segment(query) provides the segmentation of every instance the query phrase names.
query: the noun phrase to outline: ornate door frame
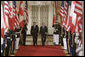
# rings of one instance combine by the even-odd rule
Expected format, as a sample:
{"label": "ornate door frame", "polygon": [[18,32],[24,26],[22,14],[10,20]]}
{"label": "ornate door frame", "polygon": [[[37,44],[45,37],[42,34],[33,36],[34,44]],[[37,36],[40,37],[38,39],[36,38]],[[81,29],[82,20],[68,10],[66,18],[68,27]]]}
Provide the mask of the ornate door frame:
{"label": "ornate door frame", "polygon": [[32,23],[35,22],[36,22],[36,24],[40,27],[42,24],[43,21],[46,25],[47,27],[48,25],[48,12],[49,14],[48,9],[49,7],[45,5],[41,6],[32,6]]}

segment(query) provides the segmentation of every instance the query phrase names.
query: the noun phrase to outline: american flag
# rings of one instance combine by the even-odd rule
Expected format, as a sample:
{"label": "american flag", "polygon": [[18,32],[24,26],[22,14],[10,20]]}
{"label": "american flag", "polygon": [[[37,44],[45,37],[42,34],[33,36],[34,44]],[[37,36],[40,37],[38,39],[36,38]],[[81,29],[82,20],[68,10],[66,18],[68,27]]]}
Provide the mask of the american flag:
{"label": "american flag", "polygon": [[62,26],[63,28],[64,18],[64,1],[62,1],[61,6],[60,13],[59,14],[62,18]]}
{"label": "american flag", "polygon": [[77,22],[78,26],[78,31],[81,35],[80,34],[81,40],[81,45],[83,43],[82,34],[83,22],[82,18],[83,20],[83,16],[78,16],[78,24]]}
{"label": "american flag", "polygon": [[64,1],[62,1],[61,6],[61,7],[59,15],[62,17],[64,16]]}
{"label": "american flag", "polygon": [[78,31],[81,32],[82,32],[82,25],[83,27],[82,23],[83,15],[82,8],[83,10],[82,5],[82,1],[76,1],[74,13],[76,13],[78,18]]}
{"label": "american flag", "polygon": [[28,25],[28,2],[26,0],[25,6],[26,18],[26,22]]}
{"label": "american flag", "polygon": [[18,16],[16,8],[16,2],[14,0],[13,5],[13,9],[14,11],[13,12],[15,20],[15,23],[18,29],[19,23]]}
{"label": "american flag", "polygon": [[18,26],[16,19],[16,13],[15,15],[16,10],[15,12],[16,2],[13,1],[13,15],[14,23],[16,27],[15,28],[19,27]]}
{"label": "american flag", "polygon": [[78,14],[77,15],[78,20],[77,18],[78,22],[77,25],[78,23],[78,31],[81,35],[81,45],[83,42],[82,38],[82,34],[83,22],[83,12],[82,1],[76,1],[74,13]]}
{"label": "american flag", "polygon": [[3,12],[4,16],[4,24],[5,32],[7,32],[9,27],[9,6],[8,1],[4,1],[4,14]]}
{"label": "american flag", "polygon": [[69,12],[71,4],[71,1],[66,1],[65,5],[64,14],[65,15],[64,18],[64,27],[67,31],[68,23],[69,17],[68,19],[69,15]]}
{"label": "american flag", "polygon": [[75,8],[74,12],[78,15],[81,15],[82,17],[82,1],[76,1]]}
{"label": "american flag", "polygon": [[68,6],[67,9],[68,7],[67,11],[66,22],[65,27],[68,32],[68,30],[69,26],[70,28],[69,23],[69,18],[71,6],[71,1],[67,1]]}
{"label": "american flag", "polygon": [[83,24],[82,26],[83,23],[83,19],[82,21],[83,17],[84,16],[79,16],[78,19],[78,32],[82,32],[82,30]]}

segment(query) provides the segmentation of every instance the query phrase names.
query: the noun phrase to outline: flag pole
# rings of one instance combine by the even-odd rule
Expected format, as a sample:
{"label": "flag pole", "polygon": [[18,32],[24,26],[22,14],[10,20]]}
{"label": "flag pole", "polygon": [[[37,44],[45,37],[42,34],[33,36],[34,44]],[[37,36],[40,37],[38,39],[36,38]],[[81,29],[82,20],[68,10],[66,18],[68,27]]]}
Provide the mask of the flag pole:
{"label": "flag pole", "polygon": [[5,51],[6,49],[4,47],[4,57],[5,55]]}
{"label": "flag pole", "polygon": [[61,20],[61,31],[62,35],[61,33],[62,37],[61,35],[62,39],[63,41],[63,29],[62,24],[63,26],[62,22],[62,18]]}
{"label": "flag pole", "polygon": [[[65,34],[64,38],[66,38],[66,28],[65,30]],[[66,43],[67,45],[67,42]]]}
{"label": "flag pole", "polygon": [[[76,27],[77,30],[77,34],[78,32],[78,19],[77,22],[77,29]],[[78,18],[80,16],[77,16],[77,20]],[[78,48],[78,45],[75,46]],[[77,42],[78,44],[78,39]]]}
{"label": "flag pole", "polygon": [[[77,34],[78,32],[78,19],[77,21]],[[78,45],[75,46],[78,48]],[[78,44],[78,39],[77,42]],[[77,15],[77,17],[78,17],[78,16]]]}
{"label": "flag pole", "polygon": [[13,51],[13,35],[11,33],[12,43],[12,53]]}
{"label": "flag pole", "polygon": [[66,36],[66,28],[65,30],[65,38]]}
{"label": "flag pole", "polygon": [[83,57],[84,55],[84,1],[82,5],[83,5],[83,25],[82,32],[82,36],[83,40],[82,38],[83,43],[82,41],[83,45]]}
{"label": "flag pole", "polygon": [[70,54],[70,48],[69,44],[70,32],[68,32],[68,51]]}

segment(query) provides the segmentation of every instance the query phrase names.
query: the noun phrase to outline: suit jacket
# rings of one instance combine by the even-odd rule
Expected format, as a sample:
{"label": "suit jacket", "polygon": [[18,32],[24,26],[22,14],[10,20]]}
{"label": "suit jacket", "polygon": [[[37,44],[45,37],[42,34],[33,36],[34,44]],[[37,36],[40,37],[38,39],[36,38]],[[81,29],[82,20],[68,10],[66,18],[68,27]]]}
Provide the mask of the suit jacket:
{"label": "suit jacket", "polygon": [[44,29],[42,25],[40,28],[40,34],[42,35],[46,33],[44,32],[48,32],[48,28],[45,26],[44,25]]}
{"label": "suit jacket", "polygon": [[34,26],[36,27],[32,26],[31,27],[31,35],[36,35],[38,33],[38,29],[39,29],[37,25]]}

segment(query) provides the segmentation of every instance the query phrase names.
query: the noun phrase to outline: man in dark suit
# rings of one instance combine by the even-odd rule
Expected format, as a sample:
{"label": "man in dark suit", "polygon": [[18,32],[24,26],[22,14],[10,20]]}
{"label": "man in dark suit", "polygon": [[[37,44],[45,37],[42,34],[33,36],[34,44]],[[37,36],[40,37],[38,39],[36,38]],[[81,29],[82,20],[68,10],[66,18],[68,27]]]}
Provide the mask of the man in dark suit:
{"label": "man in dark suit", "polygon": [[31,26],[31,34],[33,37],[33,44],[34,46],[38,44],[37,43],[38,31],[39,27],[38,29],[38,25],[36,25],[36,22],[33,22],[33,26]]}
{"label": "man in dark suit", "polygon": [[47,26],[46,27],[44,23],[43,22],[41,28],[40,26],[40,31],[42,43],[42,45],[45,45],[46,37],[46,35],[48,31]]}

